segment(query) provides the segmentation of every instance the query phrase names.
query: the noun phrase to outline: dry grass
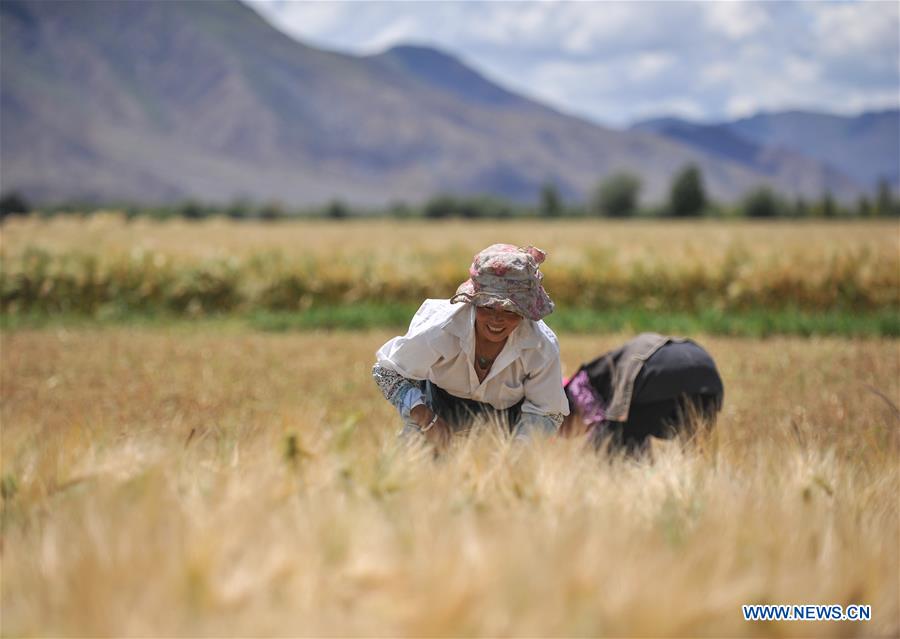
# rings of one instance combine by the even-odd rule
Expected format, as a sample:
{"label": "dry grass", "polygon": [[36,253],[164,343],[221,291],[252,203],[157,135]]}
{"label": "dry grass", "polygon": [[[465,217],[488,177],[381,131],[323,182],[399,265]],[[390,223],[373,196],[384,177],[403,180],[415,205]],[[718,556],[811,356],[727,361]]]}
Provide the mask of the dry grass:
{"label": "dry grass", "polygon": [[[458,442],[455,452],[437,463],[423,450],[397,448],[394,416],[368,376],[373,352],[388,336],[384,332],[277,336],[225,331],[211,334],[182,330],[92,330],[6,333],[2,339],[2,629],[4,636],[371,635],[896,636],[900,631],[898,517],[900,422],[889,402],[900,403],[900,342],[784,339],[761,341],[704,338],[726,382],[726,407],[715,435],[698,448],[659,447],[653,462],[597,457],[568,440],[513,446],[489,432]],[[874,617],[870,623],[744,623],[741,603],[871,603]],[[565,370],[624,340],[626,336],[562,337]]]}

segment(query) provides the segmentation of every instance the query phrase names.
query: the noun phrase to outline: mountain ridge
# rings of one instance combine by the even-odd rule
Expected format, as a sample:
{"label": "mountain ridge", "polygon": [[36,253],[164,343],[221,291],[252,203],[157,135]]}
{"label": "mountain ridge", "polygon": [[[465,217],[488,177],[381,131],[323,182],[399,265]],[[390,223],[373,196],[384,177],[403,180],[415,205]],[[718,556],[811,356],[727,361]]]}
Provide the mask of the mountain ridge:
{"label": "mountain ridge", "polygon": [[[811,110],[796,109],[763,111],[743,118],[705,122],[674,117],[661,117],[635,122],[630,130],[652,131],[717,155],[745,163],[755,154],[767,153],[771,156],[780,154],[786,157],[799,156],[819,162],[837,172],[845,174],[869,188],[874,187],[883,178],[896,189],[900,183],[900,108],[864,111],[854,115],[843,115]],[[732,152],[736,145],[743,145],[743,157],[735,157]]]}
{"label": "mountain ridge", "polygon": [[35,202],[58,199],[125,200],[155,202],[194,197],[218,203],[238,198],[308,204],[339,198],[354,204],[378,205],[397,200],[418,201],[442,192],[464,195],[487,193],[520,201],[534,201],[543,183],[554,182],[568,199],[585,199],[600,178],[627,169],[643,176],[646,200],[663,200],[672,175],[689,162],[700,166],[713,197],[729,201],[763,181],[787,192],[819,195],[827,184],[838,197],[854,197],[859,190],[852,181],[813,163],[768,174],[652,133],[611,129],[563,114],[497,85],[450,54],[421,46],[401,46],[373,56],[352,56],[299,43],[271,26],[253,10],[238,2],[43,3],[6,0],[0,4],[2,39],[0,110],[4,134],[0,144],[3,190],[18,189]]}

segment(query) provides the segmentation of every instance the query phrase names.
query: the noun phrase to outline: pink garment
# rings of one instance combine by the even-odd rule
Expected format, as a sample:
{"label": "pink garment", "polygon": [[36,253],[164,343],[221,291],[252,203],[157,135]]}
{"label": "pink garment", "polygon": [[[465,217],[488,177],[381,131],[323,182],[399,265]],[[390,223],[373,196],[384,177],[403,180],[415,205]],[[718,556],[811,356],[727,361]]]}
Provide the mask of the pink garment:
{"label": "pink garment", "polygon": [[566,387],[566,391],[573,401],[576,409],[584,422],[590,426],[594,426],[605,420],[606,416],[604,402],[592,385],[586,371],[582,370],[573,376]]}

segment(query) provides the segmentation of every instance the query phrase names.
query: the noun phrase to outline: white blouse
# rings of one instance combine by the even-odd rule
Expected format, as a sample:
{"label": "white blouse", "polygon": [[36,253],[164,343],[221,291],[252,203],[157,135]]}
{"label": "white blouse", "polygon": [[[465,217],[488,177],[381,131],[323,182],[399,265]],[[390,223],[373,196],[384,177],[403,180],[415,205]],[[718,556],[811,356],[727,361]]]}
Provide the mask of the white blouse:
{"label": "white blouse", "polygon": [[[483,381],[479,381],[474,368],[475,330],[475,307],[465,303],[450,304],[449,300],[429,299],[424,302],[413,318],[407,333],[389,340],[376,353],[377,366],[392,371],[409,380],[428,380],[454,396],[490,404],[497,409],[506,409],[524,399],[521,410],[524,416],[544,417],[556,427],[570,410],[563,388],[559,347],[557,337],[544,322],[524,319],[512,333]],[[406,406],[405,413],[416,404],[423,403],[421,396],[403,402]]]}

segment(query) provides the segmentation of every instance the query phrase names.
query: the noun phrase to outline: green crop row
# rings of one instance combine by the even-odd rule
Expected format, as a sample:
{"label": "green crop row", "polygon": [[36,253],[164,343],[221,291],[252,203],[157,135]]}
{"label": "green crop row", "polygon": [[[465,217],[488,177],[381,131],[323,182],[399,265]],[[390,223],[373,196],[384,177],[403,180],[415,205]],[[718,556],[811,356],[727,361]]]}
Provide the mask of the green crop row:
{"label": "green crop row", "polygon": [[[79,252],[55,253],[32,248],[0,261],[0,310],[7,314],[43,312],[94,313],[108,309],[142,312],[171,312],[190,315],[254,310],[285,311],[361,303],[414,304],[428,297],[450,297],[464,276],[467,257],[452,255],[410,255],[394,259],[369,255],[319,255],[295,259],[276,252],[262,252],[239,258],[218,259],[176,258],[163,253],[143,251],[110,256]],[[730,252],[719,261],[682,260],[671,263],[661,259],[623,263],[598,254],[547,266],[545,276],[547,290],[558,305],[602,310],[623,307],[671,311],[774,309],[856,312],[900,308],[900,258],[860,248],[848,251],[760,256]]]}

